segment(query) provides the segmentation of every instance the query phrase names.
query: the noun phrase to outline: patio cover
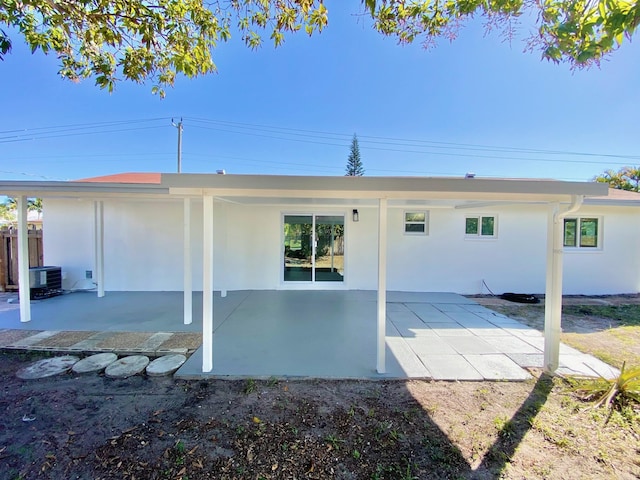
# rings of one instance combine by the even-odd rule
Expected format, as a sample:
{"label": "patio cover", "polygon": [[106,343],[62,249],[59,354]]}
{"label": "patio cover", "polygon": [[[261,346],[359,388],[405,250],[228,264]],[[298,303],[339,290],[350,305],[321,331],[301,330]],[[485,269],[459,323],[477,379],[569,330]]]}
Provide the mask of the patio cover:
{"label": "patio cover", "polygon": [[389,207],[402,205],[463,208],[510,204],[547,204],[548,208],[544,365],[546,370],[552,372],[558,368],[562,286],[562,218],[579,210],[586,197],[607,197],[607,184],[545,180],[427,177],[349,177],[192,174],[129,173],[68,182],[50,181],[0,181],[0,194],[16,197],[18,210],[20,299],[21,321],[26,322],[30,320],[26,206],[28,197],[58,197],[90,199],[94,201],[96,278],[98,286],[98,296],[104,296],[103,201],[110,198],[175,198],[184,201],[184,323],[190,323],[192,294],[191,275],[192,259],[190,249],[191,203],[194,198],[203,199],[203,372],[213,370],[213,203],[214,199],[246,205],[347,206],[378,206],[378,254],[375,260],[378,266],[377,299],[377,357],[376,368],[379,373],[385,373],[387,230],[387,212]]}

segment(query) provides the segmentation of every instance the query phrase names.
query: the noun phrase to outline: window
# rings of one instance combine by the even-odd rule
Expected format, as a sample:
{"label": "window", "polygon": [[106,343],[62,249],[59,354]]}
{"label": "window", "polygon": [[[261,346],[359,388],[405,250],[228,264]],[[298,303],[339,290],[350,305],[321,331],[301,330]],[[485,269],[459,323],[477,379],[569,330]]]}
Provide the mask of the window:
{"label": "window", "polygon": [[410,212],[404,212],[404,233],[406,234],[427,235],[428,233],[427,223],[428,219],[428,212],[423,211],[419,212],[414,211]]}
{"label": "window", "polygon": [[480,237],[496,237],[496,221],[495,216],[467,216],[465,220],[465,235],[469,237],[479,236]]}
{"label": "window", "polygon": [[599,219],[591,217],[581,217],[579,218],[566,218],[564,221],[564,239],[563,244],[565,247],[580,248],[599,248]]}

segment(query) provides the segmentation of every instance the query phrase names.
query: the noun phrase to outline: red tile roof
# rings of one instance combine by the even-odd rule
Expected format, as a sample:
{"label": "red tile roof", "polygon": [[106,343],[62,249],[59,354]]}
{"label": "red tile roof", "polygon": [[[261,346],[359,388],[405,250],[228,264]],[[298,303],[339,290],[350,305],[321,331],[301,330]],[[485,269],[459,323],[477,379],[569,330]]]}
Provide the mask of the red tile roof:
{"label": "red tile roof", "polygon": [[116,183],[139,184],[161,184],[161,173],[151,173],[131,172],[129,173],[125,173],[75,180],[77,182],[100,183]]}

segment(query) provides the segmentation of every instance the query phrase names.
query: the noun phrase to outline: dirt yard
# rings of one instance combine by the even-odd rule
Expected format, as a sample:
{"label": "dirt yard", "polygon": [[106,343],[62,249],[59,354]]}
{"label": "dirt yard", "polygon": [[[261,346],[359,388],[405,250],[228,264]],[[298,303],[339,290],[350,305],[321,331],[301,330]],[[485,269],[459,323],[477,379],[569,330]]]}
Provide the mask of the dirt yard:
{"label": "dirt yard", "polygon": [[318,479],[384,479],[601,478],[631,479],[640,476],[640,427],[637,411],[615,412],[607,424],[605,411],[591,410],[568,394],[561,380],[543,376],[526,383],[489,382],[369,381],[186,381],[138,376],[118,381],[94,374],[83,376],[69,374],[36,381],[17,380],[14,372],[42,356],[1,353],[0,368],[2,384],[0,427],[0,478],[5,479]]}

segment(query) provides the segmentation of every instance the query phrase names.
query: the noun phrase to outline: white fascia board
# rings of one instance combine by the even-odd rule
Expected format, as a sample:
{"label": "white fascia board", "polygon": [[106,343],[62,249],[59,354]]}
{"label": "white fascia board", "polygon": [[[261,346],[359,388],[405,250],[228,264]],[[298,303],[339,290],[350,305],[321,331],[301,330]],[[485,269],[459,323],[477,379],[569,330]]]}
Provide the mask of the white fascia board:
{"label": "white fascia board", "polygon": [[592,206],[617,207],[640,207],[640,201],[628,200],[619,200],[603,198],[586,198],[582,204]]}
{"label": "white fascia board", "polygon": [[282,199],[275,202],[296,199],[306,199],[310,198],[321,199],[336,199],[369,200],[384,198],[391,200],[457,200],[486,201],[501,201],[531,203],[543,203],[554,202],[565,203],[570,201],[571,195],[567,193],[545,194],[524,193],[443,191],[444,192],[426,191],[352,191],[330,190],[279,190],[265,189],[257,190],[220,188],[216,189],[195,189],[191,191],[187,189],[176,189],[170,188],[170,194],[180,196],[194,196],[209,195],[218,198],[243,198]]}
{"label": "white fascia board", "polygon": [[358,177],[244,175],[162,174],[162,185],[171,189],[171,192],[188,194],[191,189],[203,189],[216,195],[235,196],[257,195],[262,196],[315,196],[327,198],[333,195],[343,197],[348,195],[357,198],[414,198],[420,194],[459,194],[463,193],[484,195],[501,194],[518,196],[523,195],[579,195],[592,196],[607,195],[608,185],[594,182],[568,182],[547,180],[438,178],[434,177]]}
{"label": "white fascia board", "polygon": [[32,182],[10,181],[0,181],[0,194],[10,196],[26,195],[32,197],[68,196],[72,197],[89,196],[93,197],[98,196],[112,197],[126,194],[135,195],[169,195],[169,189],[157,184],[132,184],[110,183],[82,182]]}
{"label": "white fascia board", "polygon": [[541,180],[478,179],[419,177],[316,177],[257,175],[163,174],[161,184],[137,184],[78,182],[45,182],[0,181],[0,194],[12,196],[24,195],[42,197],[62,196],[73,197],[101,197],[110,198],[116,196],[162,196],[166,195],[189,196],[213,195],[217,197],[308,198],[375,199],[379,198],[398,199],[439,199],[489,201],[540,201],[565,202],[570,195],[606,196],[608,191],[607,184],[592,182],[568,182]]}

